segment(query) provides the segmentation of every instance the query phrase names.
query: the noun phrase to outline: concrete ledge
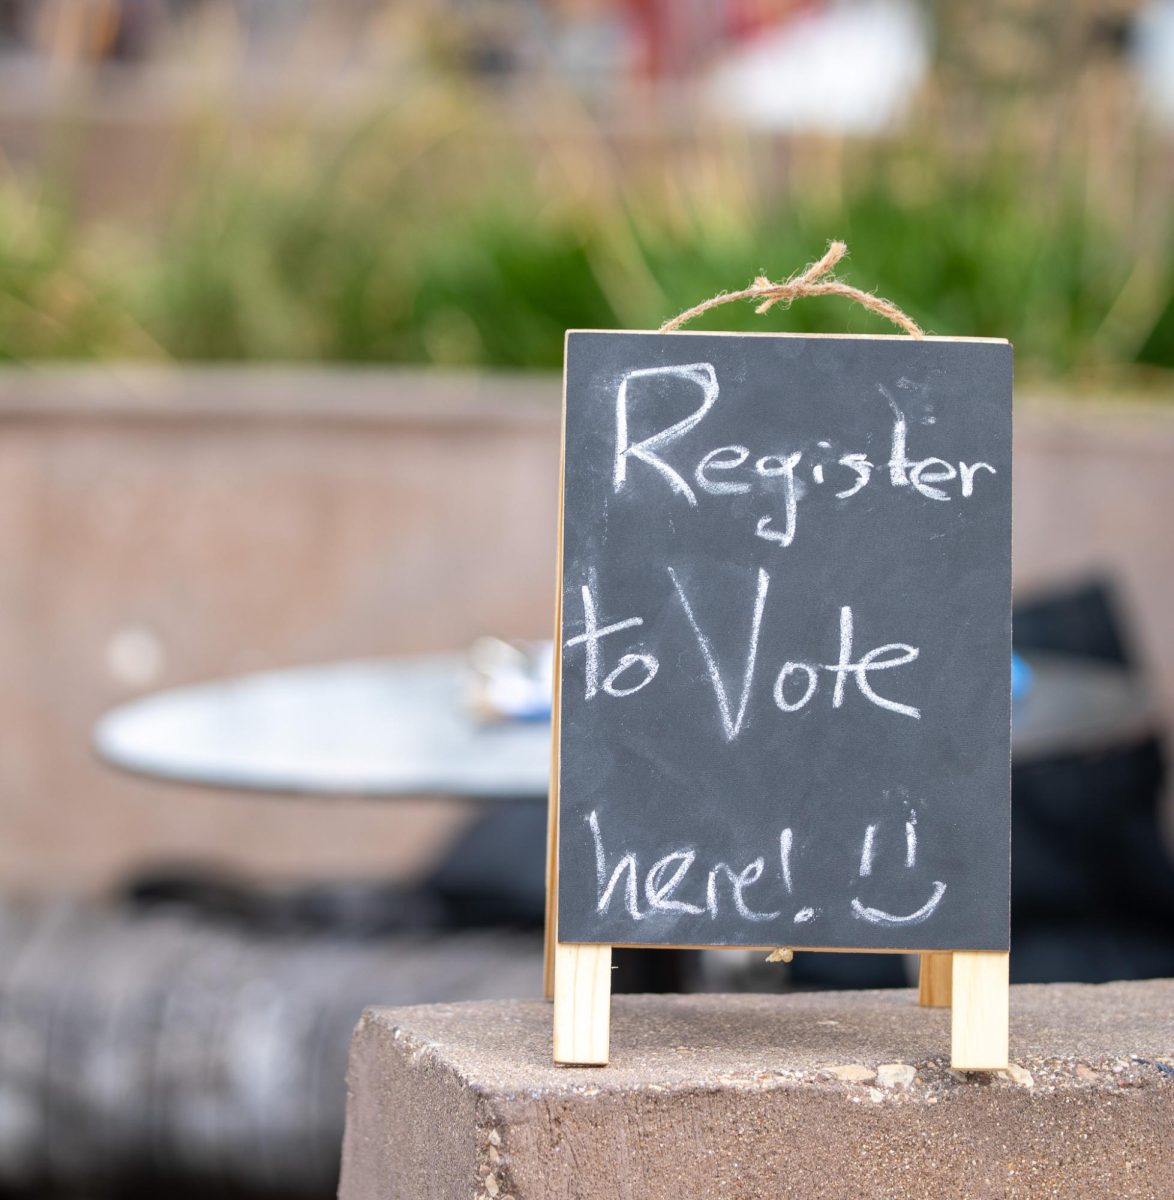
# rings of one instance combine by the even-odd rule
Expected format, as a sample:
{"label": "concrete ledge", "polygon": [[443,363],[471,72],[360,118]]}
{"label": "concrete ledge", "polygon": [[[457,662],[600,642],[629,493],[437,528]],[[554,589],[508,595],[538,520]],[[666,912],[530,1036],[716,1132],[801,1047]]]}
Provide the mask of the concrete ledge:
{"label": "concrete ledge", "polygon": [[1164,1197],[1174,1188],[1174,980],[1100,985],[1021,986],[1012,989],[1011,1071],[993,1076],[956,1074],[948,1068],[948,1011],[919,1009],[911,992],[672,997],[618,996],[613,1003],[612,1067],[556,1069],[550,1062],[551,1008],[544,1002],[496,1002],[368,1010],[352,1042],[347,1125],[340,1200],[528,1200],[828,1197]]}

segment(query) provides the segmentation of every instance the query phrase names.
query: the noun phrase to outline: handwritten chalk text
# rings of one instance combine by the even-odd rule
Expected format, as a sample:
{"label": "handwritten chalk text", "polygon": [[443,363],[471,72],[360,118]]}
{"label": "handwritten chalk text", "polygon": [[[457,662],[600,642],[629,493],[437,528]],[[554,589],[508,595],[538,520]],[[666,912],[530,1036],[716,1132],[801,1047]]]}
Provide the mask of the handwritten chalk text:
{"label": "handwritten chalk text", "polygon": [[[778,860],[768,865],[767,855],[759,855],[739,868],[723,861],[694,872],[697,855],[695,846],[679,846],[656,860],[643,874],[636,853],[626,852],[613,859],[606,849],[598,812],[593,809],[587,817],[595,863],[597,915],[606,915],[615,907],[637,923],[657,913],[707,914],[712,920],[731,907],[740,919],[754,923],[788,921],[796,925],[818,920],[820,909],[795,903],[792,859],[794,839],[790,826],[780,831]],[[847,902],[854,918],[876,926],[896,927],[918,925],[934,914],[947,892],[946,882],[931,880],[925,902],[909,912],[894,912],[864,902],[858,894]],[[863,833],[858,874],[861,880],[872,879],[878,824],[869,823]],[[916,866],[915,843],[907,842],[902,869],[911,870]]]}
{"label": "handwritten chalk text", "polygon": [[[995,467],[982,460],[951,462],[935,456],[917,457],[910,453],[908,419],[887,387],[876,385],[891,412],[887,462],[875,463],[859,450],[835,454],[830,441],[820,441],[814,451],[773,447],[763,454],[739,443],[711,447],[696,455],[681,444],[715,407],[721,393],[714,366],[710,362],[636,369],[623,375],[616,393],[614,455],[611,477],[615,494],[632,487],[641,472],[629,471],[630,460],[637,461],[692,509],[700,507],[700,495],[715,498],[761,493],[764,505],[774,506],[755,520],[754,536],[784,549],[796,538],[800,499],[816,493],[808,487],[830,491],[836,500],[846,501],[858,495],[877,478],[886,479],[889,486],[943,504],[973,498],[980,474],[998,475]],[[634,441],[632,436],[634,383],[658,380],[695,390],[700,403],[687,416]]]}
{"label": "handwritten chalk text", "polygon": [[[892,713],[917,720],[922,716],[920,707],[879,691],[871,676],[877,672],[893,670],[914,663],[921,653],[917,646],[903,642],[884,643],[859,654],[856,621],[852,606],[842,605],[838,613],[838,651],[834,663],[796,657],[773,667],[772,698],[779,712],[796,713],[814,701],[826,679],[832,684],[828,706],[833,710],[844,708],[850,685],[866,702]],[[743,728],[758,666],[758,648],[771,585],[771,574],[761,567],[755,572],[744,653],[736,665],[721,661],[690,594],[675,568],[666,568],[675,598],[685,616],[726,740],[733,741]],[[616,699],[634,695],[653,683],[660,669],[660,657],[647,648],[605,660],[604,640],[645,625],[640,615],[601,623],[596,595],[590,582],[581,585],[582,631],[565,640],[564,648],[584,647],[584,697],[590,702],[602,692]],[[738,680],[735,687],[727,685],[730,678]]]}

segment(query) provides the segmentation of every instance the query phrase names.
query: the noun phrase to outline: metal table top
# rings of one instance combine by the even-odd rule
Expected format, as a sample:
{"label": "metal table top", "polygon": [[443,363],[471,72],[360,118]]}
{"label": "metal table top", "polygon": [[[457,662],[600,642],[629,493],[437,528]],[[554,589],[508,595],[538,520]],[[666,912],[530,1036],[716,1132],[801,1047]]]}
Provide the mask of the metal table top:
{"label": "metal table top", "polygon": [[550,726],[548,721],[482,723],[464,702],[469,675],[464,657],[446,657],[360,661],[283,670],[166,691],[126,704],[106,714],[94,728],[94,744],[102,759],[132,772],[175,781],[241,790],[376,797],[439,795],[500,800],[546,797],[550,767]]}
{"label": "metal table top", "polygon": [[[464,698],[469,679],[465,658],[455,655],[429,658],[359,661],[278,671],[167,691],[126,704],[105,715],[93,731],[97,751],[107,762],[139,774],[206,786],[281,793],[383,797],[439,795],[498,800],[542,799],[547,795],[550,757],[549,721],[483,723],[472,714]],[[1132,675],[1111,665],[1062,656],[1028,655],[1032,687],[1012,706],[1013,753],[1017,764],[1127,744],[1157,730],[1157,710],[1147,690]]]}

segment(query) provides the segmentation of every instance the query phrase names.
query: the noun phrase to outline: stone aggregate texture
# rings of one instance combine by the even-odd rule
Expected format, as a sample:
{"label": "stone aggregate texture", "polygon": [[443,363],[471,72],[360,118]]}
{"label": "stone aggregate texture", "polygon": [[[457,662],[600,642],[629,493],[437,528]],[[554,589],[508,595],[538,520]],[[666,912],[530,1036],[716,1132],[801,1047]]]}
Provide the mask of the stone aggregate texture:
{"label": "stone aggregate texture", "polygon": [[1012,988],[1010,1071],[962,1074],[949,1068],[949,1012],[919,1008],[910,990],[772,995],[618,996],[613,999],[611,1065],[603,1068],[555,1067],[551,1061],[551,1007],[544,1001],[503,1001],[367,1010],[352,1042],[340,1200],[528,1200],[837,1197],[989,1197],[1174,1198],[1174,980],[1088,985],[1025,985]]}

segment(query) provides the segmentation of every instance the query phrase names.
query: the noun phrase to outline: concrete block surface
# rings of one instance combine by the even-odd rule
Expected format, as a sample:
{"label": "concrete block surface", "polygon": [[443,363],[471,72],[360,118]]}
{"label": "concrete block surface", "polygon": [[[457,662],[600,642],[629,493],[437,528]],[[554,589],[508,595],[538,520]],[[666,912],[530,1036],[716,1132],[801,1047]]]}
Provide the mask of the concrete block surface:
{"label": "concrete block surface", "polygon": [[530,1200],[833,1197],[1142,1197],[1160,1200],[1174,1196],[1174,980],[1096,985],[1023,985],[1012,988],[1010,1071],[965,1075],[949,1069],[949,1011],[919,1008],[911,991],[774,995],[616,996],[612,1006],[612,1064],[605,1068],[556,1068],[551,1061],[551,1007],[543,1001],[506,1001],[367,1010],[352,1041],[341,1200]]}

